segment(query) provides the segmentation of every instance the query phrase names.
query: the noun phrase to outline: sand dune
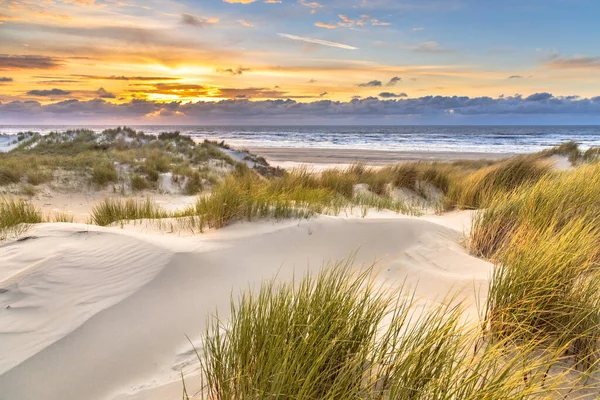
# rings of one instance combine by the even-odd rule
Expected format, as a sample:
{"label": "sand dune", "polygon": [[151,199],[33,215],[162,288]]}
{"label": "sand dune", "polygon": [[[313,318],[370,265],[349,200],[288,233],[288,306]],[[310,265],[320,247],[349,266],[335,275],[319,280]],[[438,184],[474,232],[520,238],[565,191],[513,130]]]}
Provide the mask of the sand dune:
{"label": "sand dune", "polygon": [[181,395],[180,370],[184,370],[191,386],[198,383],[193,377],[198,364],[185,335],[196,341],[204,329],[207,316],[218,308],[221,316],[226,316],[231,295],[269,278],[288,279],[307,270],[320,268],[324,260],[339,260],[356,252],[356,264],[378,262],[381,280],[387,284],[397,284],[404,280],[415,288],[421,300],[439,301],[453,290],[466,298],[471,316],[476,319],[475,291],[484,296],[491,270],[491,264],[469,256],[460,244],[463,230],[469,226],[468,213],[455,213],[445,217],[413,218],[407,217],[347,218],[322,216],[312,220],[239,224],[200,236],[181,238],[134,233],[116,229],[86,228],[79,224],[43,224],[31,233],[36,238],[0,246],[0,259],[8,261],[0,286],[8,291],[0,294],[0,379],[0,399],[151,399],[174,398]]}

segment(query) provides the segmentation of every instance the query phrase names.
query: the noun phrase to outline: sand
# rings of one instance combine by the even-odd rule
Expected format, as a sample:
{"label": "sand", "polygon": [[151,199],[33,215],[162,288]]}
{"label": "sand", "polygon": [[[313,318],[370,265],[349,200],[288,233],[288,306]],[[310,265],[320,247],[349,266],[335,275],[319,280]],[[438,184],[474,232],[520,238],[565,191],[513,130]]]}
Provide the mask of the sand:
{"label": "sand", "polygon": [[488,159],[493,160],[512,157],[516,154],[509,153],[493,153],[432,151],[432,152],[364,150],[304,148],[281,148],[253,147],[248,150],[254,154],[265,157],[271,165],[289,169],[295,167],[306,164],[313,164],[318,168],[323,165],[330,166],[350,165],[356,162],[362,162],[368,165],[385,165],[394,164],[405,161],[447,161]]}
{"label": "sand", "polygon": [[180,371],[184,370],[190,390],[198,387],[198,363],[185,334],[198,346],[208,316],[218,308],[221,316],[226,318],[231,295],[271,278],[285,280],[309,270],[318,270],[326,260],[340,260],[356,252],[356,265],[368,265],[377,260],[381,281],[387,285],[397,285],[405,279],[422,301],[437,302],[453,291],[465,299],[470,318],[477,321],[476,296],[484,299],[492,265],[469,255],[462,246],[463,233],[470,225],[470,212],[457,212],[442,216],[408,217],[385,213],[375,213],[366,218],[321,216],[312,220],[275,222],[239,223],[218,231],[187,237],[159,232],[141,233],[119,228],[101,228],[79,224],[41,223],[28,233],[29,240],[0,243],[0,289],[0,399],[84,399],[154,400],[181,397]]}

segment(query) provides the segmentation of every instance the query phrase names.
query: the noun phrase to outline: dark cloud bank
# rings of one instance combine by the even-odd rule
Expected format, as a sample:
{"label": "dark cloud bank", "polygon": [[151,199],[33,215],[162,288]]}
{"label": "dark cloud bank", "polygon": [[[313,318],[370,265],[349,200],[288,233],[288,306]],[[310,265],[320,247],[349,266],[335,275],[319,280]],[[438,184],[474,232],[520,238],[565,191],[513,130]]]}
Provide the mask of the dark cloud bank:
{"label": "dark cloud bank", "polygon": [[422,123],[515,123],[519,121],[546,123],[555,123],[562,120],[571,123],[600,123],[600,96],[591,98],[567,97],[555,97],[548,93],[537,93],[527,97],[515,96],[496,98],[485,97],[431,96],[384,100],[372,97],[344,102],[325,100],[310,102],[298,102],[294,100],[267,100],[263,101],[233,100],[214,102],[200,102],[183,104],[179,102],[161,103],[144,100],[135,100],[122,104],[114,104],[101,99],[87,101],[67,100],[44,105],[34,101],[19,101],[0,103],[0,119],[6,123],[93,123],[120,122],[125,123],[142,122],[206,124],[279,123],[327,123],[350,124],[355,123],[382,124],[415,122]]}

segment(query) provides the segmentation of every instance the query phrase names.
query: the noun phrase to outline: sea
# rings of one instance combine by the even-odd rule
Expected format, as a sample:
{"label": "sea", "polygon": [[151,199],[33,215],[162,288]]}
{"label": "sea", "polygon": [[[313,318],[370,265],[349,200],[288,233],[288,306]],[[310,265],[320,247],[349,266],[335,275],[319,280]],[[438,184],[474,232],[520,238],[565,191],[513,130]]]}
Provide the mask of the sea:
{"label": "sea", "polygon": [[[176,126],[153,126],[149,125],[141,126],[129,125],[133,128],[151,134],[158,134],[162,132],[178,131],[197,139],[223,140],[234,147],[243,148],[268,147],[273,148],[307,148],[431,152],[527,153],[539,151],[572,140],[578,142],[583,150],[592,146],[600,146],[600,126]],[[0,134],[13,135],[19,132],[32,131],[44,134],[55,131],[84,128],[100,131],[117,126],[113,125],[100,126],[96,125],[67,126],[49,125],[0,125]]]}

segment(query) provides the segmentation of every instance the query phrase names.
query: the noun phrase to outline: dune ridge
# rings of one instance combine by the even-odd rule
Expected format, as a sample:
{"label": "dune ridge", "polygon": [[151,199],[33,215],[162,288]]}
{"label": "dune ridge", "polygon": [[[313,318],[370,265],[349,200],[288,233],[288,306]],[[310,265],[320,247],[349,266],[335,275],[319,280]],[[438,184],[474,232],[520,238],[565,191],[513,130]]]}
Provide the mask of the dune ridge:
{"label": "dune ridge", "polygon": [[[7,398],[71,399],[85,392],[87,399],[148,399],[171,398],[181,395],[180,370],[184,370],[193,388],[198,363],[185,336],[199,338],[210,313],[227,310],[231,295],[275,276],[282,281],[305,271],[319,269],[325,260],[340,260],[356,252],[356,265],[369,265],[376,260],[382,282],[391,285],[403,282],[416,288],[417,298],[424,304],[434,304],[451,291],[466,299],[469,316],[474,322],[478,319],[475,296],[485,297],[492,265],[469,255],[460,244],[470,219],[470,211],[426,219],[412,217],[379,215],[364,219],[321,216],[307,221],[261,222],[235,225],[198,237],[176,238],[135,233],[124,230],[96,228],[81,234],[82,224],[42,224],[32,233],[36,238],[0,247],[16,266],[43,243],[46,251],[29,258],[29,263],[40,262],[32,273],[0,295],[3,306],[0,313],[21,312],[25,303],[56,316],[50,325],[64,328],[51,330],[35,324],[34,311],[30,318],[19,317],[24,325],[19,330],[5,318],[0,318],[4,372],[0,377],[0,386]],[[78,270],[91,275],[87,278],[72,279]],[[68,320],[78,320],[78,326],[64,327]],[[38,345],[24,349],[33,337]],[[67,248],[71,249],[66,259],[59,254]],[[43,290],[50,283],[55,290]],[[174,238],[179,243],[171,247]],[[23,294],[24,287],[31,291]]]}

